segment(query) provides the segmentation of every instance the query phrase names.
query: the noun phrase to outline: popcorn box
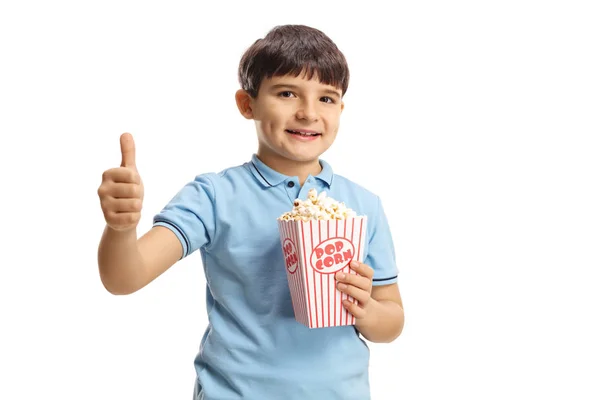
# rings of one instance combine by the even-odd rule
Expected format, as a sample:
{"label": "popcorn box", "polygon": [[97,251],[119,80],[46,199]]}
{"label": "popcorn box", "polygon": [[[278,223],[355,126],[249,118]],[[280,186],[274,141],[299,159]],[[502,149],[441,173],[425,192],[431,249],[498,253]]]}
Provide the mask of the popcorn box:
{"label": "popcorn box", "polygon": [[288,221],[278,220],[279,229],[287,276],[296,320],[310,328],[317,328],[350,325],[355,325],[355,317],[344,308],[342,301],[347,299],[357,304],[357,300],[339,291],[336,286],[335,274],[339,271],[351,274],[357,274],[348,266],[352,260],[363,261],[364,246],[366,233],[367,217],[361,216],[340,220],[332,220]]}

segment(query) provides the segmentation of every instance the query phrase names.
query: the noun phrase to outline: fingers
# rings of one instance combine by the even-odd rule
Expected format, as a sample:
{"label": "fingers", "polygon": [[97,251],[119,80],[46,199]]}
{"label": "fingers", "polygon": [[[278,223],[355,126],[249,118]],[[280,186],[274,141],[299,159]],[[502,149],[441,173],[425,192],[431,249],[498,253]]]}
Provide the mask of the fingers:
{"label": "fingers", "polygon": [[125,133],[121,135],[120,140],[121,154],[122,156],[121,167],[125,167],[129,168],[136,169],[135,158],[135,145],[133,137],[130,133]]}
{"label": "fingers", "polygon": [[116,230],[123,230],[135,228],[140,220],[141,216],[141,212],[129,212],[117,213],[112,211],[105,213],[105,218],[107,222],[107,225]]}
{"label": "fingers", "polygon": [[337,287],[340,291],[356,299],[362,305],[367,304],[371,298],[372,286],[373,269],[367,265],[353,260],[350,265],[351,269],[357,273],[345,273],[341,271],[336,274],[335,277],[338,282]]}
{"label": "fingers", "polygon": [[107,197],[121,199],[141,199],[143,196],[142,189],[141,185],[130,183],[116,183],[111,181],[107,181],[107,182],[99,187],[98,193],[101,198]]}
{"label": "fingers", "polygon": [[337,285],[338,290],[358,300],[362,304],[366,304],[370,299],[371,295],[370,291],[365,290],[359,287],[339,282]]}
{"label": "fingers", "polygon": [[[105,195],[101,194],[100,197],[101,208],[103,212],[107,225],[116,230],[123,230],[135,228],[140,220],[142,207],[142,198],[116,198],[109,195]],[[126,185],[130,187],[135,185]],[[99,188],[99,194],[101,191]]]}
{"label": "fingers", "polygon": [[141,180],[140,176],[136,170],[128,168],[122,167],[120,168],[114,168],[107,170],[103,173],[102,178],[103,182],[118,182],[127,183],[140,184]]}
{"label": "fingers", "polygon": [[350,267],[360,275],[369,279],[371,281],[374,275],[374,270],[369,266],[367,264],[361,263],[357,261],[353,261],[350,263]]}
{"label": "fingers", "polygon": [[142,207],[142,203],[141,199],[137,198],[115,198],[107,197],[101,200],[103,209],[106,209],[108,214],[131,213],[141,212]]}
{"label": "fingers", "polygon": [[349,273],[345,273],[340,271],[335,276],[338,281],[349,285],[354,286],[362,290],[366,291],[370,294],[372,287],[372,278],[370,278],[356,274]]}
{"label": "fingers", "polygon": [[367,311],[362,307],[356,303],[349,300],[344,300],[343,302],[343,306],[353,315],[358,319],[361,319],[366,317],[367,313]]}
{"label": "fingers", "polygon": [[144,189],[142,182],[135,163],[135,146],[132,135],[128,133],[123,133],[120,138],[120,144],[122,160],[120,168],[113,168],[105,171],[102,176],[102,182],[98,190],[101,206],[107,225],[116,230],[121,230],[134,229],[140,221]]}

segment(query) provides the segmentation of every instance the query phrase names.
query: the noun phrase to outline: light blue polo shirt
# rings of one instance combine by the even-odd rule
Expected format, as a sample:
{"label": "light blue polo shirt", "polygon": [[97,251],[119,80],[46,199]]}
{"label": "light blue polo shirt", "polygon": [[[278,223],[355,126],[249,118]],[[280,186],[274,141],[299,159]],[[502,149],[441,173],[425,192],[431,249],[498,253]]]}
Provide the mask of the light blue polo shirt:
{"label": "light blue polo shirt", "polygon": [[353,326],[309,329],[295,320],[278,230],[277,217],[292,209],[295,198],[305,199],[311,187],[326,193],[368,219],[364,261],[375,270],[373,286],[397,282],[397,271],[393,242],[380,199],[369,191],[345,178],[334,174],[329,164],[320,159],[322,170],[316,177],[309,176],[302,188],[297,177],[289,177],[274,171],[253,155],[250,162],[215,173],[201,174],[186,185],[154,218],[154,224],[169,228],[177,235],[183,247],[182,258],[200,250],[207,283],[206,300],[209,324],[202,338],[199,351],[194,361],[198,382],[198,399],[209,400],[247,399],[324,400],[366,400],[370,398],[368,373],[369,349]]}

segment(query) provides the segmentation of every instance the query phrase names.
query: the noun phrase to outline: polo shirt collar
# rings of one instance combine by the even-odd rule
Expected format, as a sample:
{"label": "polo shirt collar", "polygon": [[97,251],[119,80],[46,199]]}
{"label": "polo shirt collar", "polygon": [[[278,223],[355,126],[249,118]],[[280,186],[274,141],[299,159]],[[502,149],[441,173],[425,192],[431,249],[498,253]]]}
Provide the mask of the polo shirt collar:
{"label": "polo shirt collar", "polygon": [[331,187],[332,182],[333,178],[333,171],[331,166],[325,161],[321,159],[319,159],[320,165],[321,163],[322,171],[315,177],[320,180],[327,184],[328,187]]}
{"label": "polo shirt collar", "polygon": [[[274,170],[265,164],[258,158],[256,154],[253,153],[250,164],[250,169],[252,173],[264,187],[275,187],[291,177],[289,177]],[[333,172],[331,166],[326,161],[319,159],[322,170],[315,178],[316,178],[331,186],[333,178]]]}
{"label": "polo shirt collar", "polygon": [[287,179],[289,177],[274,170],[265,164],[258,158],[256,154],[253,154],[252,156],[250,168],[252,173],[254,174],[257,179],[263,186],[268,187],[276,186]]}

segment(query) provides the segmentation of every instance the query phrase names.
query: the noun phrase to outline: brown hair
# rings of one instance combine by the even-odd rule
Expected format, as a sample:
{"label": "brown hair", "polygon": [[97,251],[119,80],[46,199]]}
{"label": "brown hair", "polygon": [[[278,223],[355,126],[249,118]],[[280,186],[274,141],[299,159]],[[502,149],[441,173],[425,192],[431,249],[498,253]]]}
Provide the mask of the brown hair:
{"label": "brown hair", "polygon": [[258,39],[253,45],[248,48],[241,58],[238,71],[238,77],[241,88],[249,93],[252,97],[257,98],[258,90],[263,79],[290,74],[296,76],[305,73],[307,79],[312,79],[315,72],[320,82],[342,89],[342,96],[346,92],[349,81],[349,70],[345,57],[331,39],[319,30],[303,25],[283,25],[274,27],[263,39]]}

